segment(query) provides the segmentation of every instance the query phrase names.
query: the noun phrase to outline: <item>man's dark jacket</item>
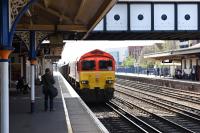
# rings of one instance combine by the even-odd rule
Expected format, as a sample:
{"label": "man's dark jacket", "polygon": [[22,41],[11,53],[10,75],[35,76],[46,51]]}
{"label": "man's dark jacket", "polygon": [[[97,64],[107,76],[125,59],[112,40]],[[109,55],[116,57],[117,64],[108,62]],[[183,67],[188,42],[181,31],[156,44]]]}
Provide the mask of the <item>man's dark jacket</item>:
{"label": "man's dark jacket", "polygon": [[43,91],[44,94],[48,92],[48,90],[49,90],[55,86],[52,85],[56,82],[55,81],[52,75],[50,74],[44,74],[42,77]]}

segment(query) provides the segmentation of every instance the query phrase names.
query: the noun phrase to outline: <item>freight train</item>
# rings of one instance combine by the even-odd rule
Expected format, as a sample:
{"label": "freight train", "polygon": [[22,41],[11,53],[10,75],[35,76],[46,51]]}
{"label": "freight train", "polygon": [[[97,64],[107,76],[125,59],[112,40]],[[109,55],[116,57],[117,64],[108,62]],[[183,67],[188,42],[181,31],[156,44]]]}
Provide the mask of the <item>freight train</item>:
{"label": "freight train", "polygon": [[114,92],[115,72],[115,61],[112,55],[103,51],[96,49],[85,54],[75,61],[61,67],[60,71],[69,83],[74,87],[76,91],[85,102],[105,102],[110,100],[113,96]]}

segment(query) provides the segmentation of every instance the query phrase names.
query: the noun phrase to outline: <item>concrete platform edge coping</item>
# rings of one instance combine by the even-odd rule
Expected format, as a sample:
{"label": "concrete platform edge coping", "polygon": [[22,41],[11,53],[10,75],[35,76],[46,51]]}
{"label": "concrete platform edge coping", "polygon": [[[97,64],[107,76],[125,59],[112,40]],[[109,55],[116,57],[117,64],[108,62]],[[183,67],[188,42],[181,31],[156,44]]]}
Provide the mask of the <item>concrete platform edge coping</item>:
{"label": "concrete platform edge coping", "polygon": [[137,77],[147,79],[156,80],[160,80],[173,82],[188,83],[198,85],[200,85],[200,82],[190,81],[191,80],[186,81],[188,80],[182,80],[172,79],[162,78],[156,77],[152,77],[137,75],[131,75],[127,73],[115,73],[115,75],[120,76],[133,77]]}
{"label": "concrete platform edge coping", "polygon": [[80,102],[84,107],[87,112],[91,117],[93,120],[98,126],[101,131],[101,132],[105,133],[109,133],[109,132],[105,127],[94,114],[83,101],[80,97],[78,98]]}
{"label": "concrete platform edge coping", "polygon": [[[71,96],[74,97],[78,98],[78,99],[83,106],[84,108],[91,117],[92,120],[93,118],[93,120],[99,128],[101,132],[105,133],[109,133],[107,129],[105,127],[93,113],[84,102],[74,90],[75,89],[68,89]],[[71,87],[72,88],[71,86],[62,75],[60,72],[56,72],[55,75],[57,75],[61,77],[66,87],[69,88]]]}
{"label": "concrete platform edge coping", "polygon": [[[73,133],[72,127],[71,124],[69,117],[69,115],[66,105],[62,90],[62,89],[59,90],[61,91],[62,102],[63,100],[63,105],[65,116],[67,128],[68,133]],[[58,83],[59,82],[59,76],[61,77],[62,75],[57,72],[54,72],[55,77],[56,76],[58,76],[57,79],[58,77]],[[59,89],[60,87],[61,89],[60,83],[57,84],[59,85]]]}

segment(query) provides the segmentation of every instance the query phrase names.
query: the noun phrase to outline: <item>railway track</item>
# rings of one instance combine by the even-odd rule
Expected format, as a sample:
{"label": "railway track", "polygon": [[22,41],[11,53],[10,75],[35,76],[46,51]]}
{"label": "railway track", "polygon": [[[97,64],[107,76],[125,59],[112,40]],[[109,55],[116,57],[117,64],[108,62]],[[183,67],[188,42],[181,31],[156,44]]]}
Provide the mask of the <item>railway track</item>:
{"label": "railway track", "polygon": [[[170,108],[168,107],[164,104],[153,101],[150,99],[143,98],[133,95],[132,95],[130,91],[128,92],[119,91],[117,88],[115,96],[117,96],[117,99],[126,99],[126,102],[123,103],[128,103],[129,106],[138,106],[136,107],[144,110],[142,111],[145,111],[149,113],[151,113],[151,115],[155,115],[155,114],[159,117],[161,117],[166,120],[176,125],[177,127],[186,129],[187,130],[189,130],[186,132],[200,132],[200,123],[199,125],[200,121],[199,119],[182,112],[178,109],[174,108]],[[171,127],[170,129],[169,127],[169,131],[166,132],[174,132],[174,131],[171,131]],[[180,132],[180,129],[177,131],[175,131],[176,132]],[[153,125],[156,122],[152,122]],[[160,126],[156,127],[160,129],[161,125],[160,127],[158,127]],[[168,128],[164,130],[166,131],[167,130]],[[164,127],[161,128],[162,129],[164,129]],[[121,106],[123,105],[122,103]],[[134,111],[133,114],[135,113]],[[158,125],[160,124],[155,124]],[[181,129],[182,130],[184,129]],[[184,131],[181,131],[182,132]]]}
{"label": "railway track", "polygon": [[197,118],[200,119],[200,110],[193,108],[183,105],[176,103],[176,102],[163,99],[158,96],[156,96],[149,94],[146,92],[140,90],[125,86],[117,84],[115,84],[116,91],[120,91],[120,89],[118,88],[125,89],[120,92],[125,91],[127,91],[127,93],[144,99],[149,100],[156,103],[164,105],[164,106],[169,108],[173,108],[177,110],[187,114],[189,115]]}
{"label": "railway track", "polygon": [[[145,129],[143,129],[145,124],[146,123],[143,123],[139,125],[138,124],[140,121],[136,119],[134,122],[132,117],[131,119],[131,115],[122,110],[119,109],[115,104],[115,103],[110,102],[103,105],[93,106],[91,106],[89,105],[90,108],[97,117],[104,125],[110,133],[125,133],[123,132],[132,133],[147,133],[150,131],[150,132],[155,133],[161,133],[152,127],[148,125],[147,124]],[[143,124],[143,127],[140,126]],[[149,131],[145,131],[148,130],[150,130]]]}
{"label": "railway track", "polygon": [[[146,84],[124,80],[118,79],[115,85],[115,94],[113,99],[109,102],[100,106],[90,107],[93,112],[111,133],[133,132],[134,133],[180,133],[200,133],[200,109],[178,103],[173,99],[184,100],[190,103],[195,104],[199,107],[200,99],[200,95],[192,92],[186,91],[180,91],[177,89],[173,90],[172,88],[165,87]],[[172,97],[170,98],[164,98],[166,97]]]}
{"label": "railway track", "polygon": [[[193,131],[182,126],[178,124],[163,117],[153,113],[141,107],[139,106],[141,105],[136,105],[131,102],[128,101],[122,98],[115,97],[112,101],[114,103],[119,107],[124,109],[125,110],[126,110],[132,114],[133,114],[139,118],[141,120],[146,123],[147,123],[155,128],[160,132],[165,133],[194,133]],[[165,113],[167,112],[162,112]],[[148,132],[150,132],[149,130]]]}
{"label": "railway track", "polygon": [[116,80],[118,84],[121,84],[125,86],[133,87],[133,88],[141,90],[150,92],[156,94],[158,94],[169,97],[169,96],[176,99],[183,101],[185,101],[197,104],[199,105],[200,103],[200,95],[199,93],[195,94],[195,93],[190,91],[178,90],[179,89],[173,90],[172,88],[160,86],[154,85],[138,82],[127,80],[122,79],[118,79]]}

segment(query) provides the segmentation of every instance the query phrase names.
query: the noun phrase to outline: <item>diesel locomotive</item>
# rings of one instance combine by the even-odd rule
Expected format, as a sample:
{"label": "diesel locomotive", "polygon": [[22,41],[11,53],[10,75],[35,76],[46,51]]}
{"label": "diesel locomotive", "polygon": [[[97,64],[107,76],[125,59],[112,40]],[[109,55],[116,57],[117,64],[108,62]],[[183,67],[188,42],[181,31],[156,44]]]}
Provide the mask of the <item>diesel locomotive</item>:
{"label": "diesel locomotive", "polygon": [[66,65],[61,67],[60,71],[69,83],[74,87],[76,91],[85,102],[105,102],[110,100],[113,96],[114,91],[115,73],[115,61],[112,55],[103,51],[97,49],[92,51],[91,51],[83,55],[78,59],[77,60]]}

